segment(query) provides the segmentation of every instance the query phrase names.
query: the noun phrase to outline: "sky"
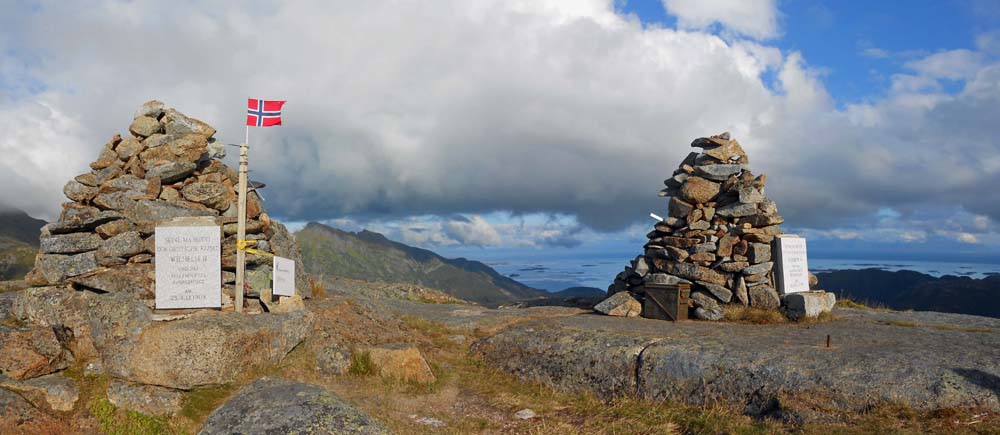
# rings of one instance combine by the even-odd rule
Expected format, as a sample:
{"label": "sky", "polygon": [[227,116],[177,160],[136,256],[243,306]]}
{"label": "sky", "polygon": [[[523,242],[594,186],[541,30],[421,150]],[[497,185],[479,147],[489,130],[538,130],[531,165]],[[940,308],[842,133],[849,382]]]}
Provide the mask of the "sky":
{"label": "sky", "polygon": [[283,127],[251,130],[251,178],[264,182],[268,213],[296,228],[314,220],[351,230],[369,228],[406,243],[468,258],[638,255],[653,213],[665,214],[666,202],[656,194],[690,149],[691,139],[728,131],[747,149],[754,172],[768,174],[767,195],[776,201],[787,231],[807,236],[811,255],[854,258],[903,258],[1000,263],[1000,8],[995,1],[957,0],[882,2],[789,0],[544,0],[399,2],[277,1],[83,1],[75,2],[0,0],[0,204],[49,220],[57,218],[64,182],[84,171],[110,136],[126,132],[136,107],[152,98],[216,126],[221,141],[238,142],[243,139],[243,100],[248,97],[286,100]]}

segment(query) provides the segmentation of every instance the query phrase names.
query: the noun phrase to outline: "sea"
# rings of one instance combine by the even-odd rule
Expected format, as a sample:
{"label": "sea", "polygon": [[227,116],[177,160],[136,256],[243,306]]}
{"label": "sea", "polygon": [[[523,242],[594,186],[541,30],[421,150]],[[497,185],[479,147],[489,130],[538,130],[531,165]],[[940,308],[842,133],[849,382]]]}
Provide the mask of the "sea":
{"label": "sea", "polygon": [[[512,256],[508,258],[494,257],[484,262],[502,274],[531,287],[552,291],[556,291],[579,286],[606,289],[616,276],[628,263],[633,257],[614,255],[579,258],[555,258]],[[993,264],[958,262],[850,259],[817,258],[809,257],[809,270],[813,273],[836,270],[845,270],[873,268],[889,271],[910,270],[938,277],[945,275],[964,276],[976,279],[980,279],[990,275],[1000,275],[1000,264]]]}

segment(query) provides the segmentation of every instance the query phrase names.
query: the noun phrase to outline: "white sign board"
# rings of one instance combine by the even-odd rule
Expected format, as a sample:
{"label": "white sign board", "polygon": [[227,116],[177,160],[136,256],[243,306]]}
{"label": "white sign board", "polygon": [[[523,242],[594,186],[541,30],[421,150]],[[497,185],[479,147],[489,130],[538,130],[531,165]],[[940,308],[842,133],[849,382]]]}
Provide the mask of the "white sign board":
{"label": "white sign board", "polygon": [[809,282],[806,245],[805,238],[782,236],[776,238],[774,246],[776,251],[775,256],[776,265],[778,269],[776,275],[779,294],[784,294],[809,291]]}
{"label": "white sign board", "polygon": [[295,261],[277,256],[273,256],[273,294],[283,296],[295,296]]}
{"label": "white sign board", "polygon": [[156,249],[155,262],[155,304],[157,309],[212,308],[220,308],[222,299],[221,266],[221,232],[219,226],[167,226],[155,228],[155,245]]}

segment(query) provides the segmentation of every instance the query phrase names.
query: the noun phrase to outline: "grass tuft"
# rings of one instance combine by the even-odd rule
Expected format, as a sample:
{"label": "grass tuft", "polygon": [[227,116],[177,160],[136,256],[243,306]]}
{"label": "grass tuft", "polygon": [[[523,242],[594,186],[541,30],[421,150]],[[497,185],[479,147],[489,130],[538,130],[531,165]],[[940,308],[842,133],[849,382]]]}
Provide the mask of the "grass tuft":
{"label": "grass tuft", "polygon": [[322,298],[327,296],[326,287],[322,280],[322,276],[320,279],[316,279],[313,277],[309,277],[308,281],[313,299],[314,298]]}
{"label": "grass tuft", "polygon": [[352,376],[365,377],[376,375],[378,370],[376,365],[372,359],[370,352],[366,351],[353,351],[351,364],[347,372]]}
{"label": "grass tuft", "polygon": [[183,403],[179,414],[193,421],[200,421],[227,400],[235,385],[227,384],[219,385],[195,389],[185,394]]}
{"label": "grass tuft", "polygon": [[836,300],[836,307],[842,308],[846,308],[884,312],[889,312],[894,311],[882,305],[872,305],[869,303],[863,303],[846,297]]}
{"label": "grass tuft", "polygon": [[728,305],[724,306],[724,320],[730,322],[761,325],[770,324],[783,324],[791,322],[782,312],[778,310],[766,309],[751,307],[736,304],[734,305]]}

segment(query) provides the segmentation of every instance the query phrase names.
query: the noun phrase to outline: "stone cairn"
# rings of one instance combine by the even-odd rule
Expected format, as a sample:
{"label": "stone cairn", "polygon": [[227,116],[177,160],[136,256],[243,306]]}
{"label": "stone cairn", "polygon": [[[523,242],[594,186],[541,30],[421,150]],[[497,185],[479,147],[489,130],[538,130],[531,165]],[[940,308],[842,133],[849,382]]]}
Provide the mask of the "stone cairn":
{"label": "stone cairn", "polygon": [[749,159],[737,141],[724,134],[694,140],[691,145],[703,151],[690,153],[665,182],[666,186],[660,193],[660,197],[669,197],[668,217],[655,224],[644,247],[644,254],[637,257],[615,279],[608,289],[609,299],[595,307],[599,311],[612,315],[639,316],[645,284],[690,284],[694,318],[706,320],[721,320],[723,316],[722,304],[739,304],[768,309],[778,309],[781,304],[772,273],[771,242],[781,231],[779,226],[783,221],[774,202],[764,195],[766,175],[755,176],[750,170]]}
{"label": "stone cairn", "polygon": [[[205,217],[222,227],[223,310],[233,309],[236,264],[237,194],[238,172],[221,161],[225,154],[225,146],[214,139],[216,128],[171,109],[164,109],[163,102],[151,101],[142,105],[136,113],[126,138],[116,135],[104,146],[97,160],[89,165],[93,170],[75,177],[62,190],[71,201],[64,203],[59,220],[43,227],[34,269],[25,277],[29,286],[71,286],[76,289],[103,292],[133,292],[152,304],[155,286],[154,259],[155,250],[154,229],[158,223],[180,217]],[[257,250],[293,259],[298,263],[296,285],[299,295],[309,296],[299,252],[292,237],[285,227],[269,218],[258,195],[251,190],[247,200],[247,239],[256,241]],[[247,254],[247,280],[253,292],[268,292],[270,286],[271,258]],[[247,312],[268,310],[267,306],[247,300]]]}

